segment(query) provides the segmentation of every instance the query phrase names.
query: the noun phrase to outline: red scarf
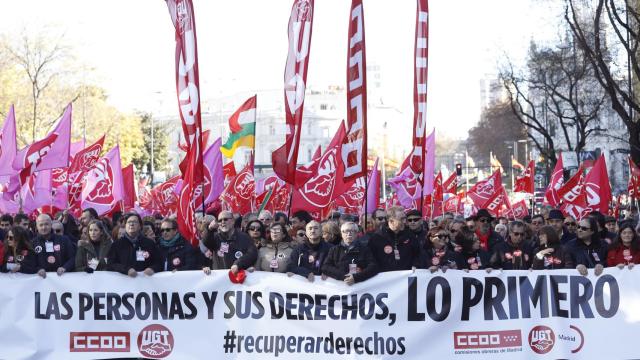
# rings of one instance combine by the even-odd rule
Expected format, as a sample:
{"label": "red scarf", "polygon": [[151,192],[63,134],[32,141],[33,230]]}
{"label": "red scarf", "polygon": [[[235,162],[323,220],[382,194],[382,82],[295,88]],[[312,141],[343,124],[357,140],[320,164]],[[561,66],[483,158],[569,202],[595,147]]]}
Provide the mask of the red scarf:
{"label": "red scarf", "polygon": [[483,250],[488,251],[488,241],[491,234],[491,230],[490,230],[485,234],[484,235],[480,233],[479,229],[476,229],[476,232],[475,232],[478,237],[480,241],[480,246]]}

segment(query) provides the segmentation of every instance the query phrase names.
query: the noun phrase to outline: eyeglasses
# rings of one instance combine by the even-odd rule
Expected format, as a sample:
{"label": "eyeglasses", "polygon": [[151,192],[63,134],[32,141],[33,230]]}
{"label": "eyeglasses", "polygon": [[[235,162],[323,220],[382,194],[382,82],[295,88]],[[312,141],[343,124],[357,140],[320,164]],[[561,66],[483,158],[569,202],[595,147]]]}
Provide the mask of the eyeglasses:
{"label": "eyeglasses", "polygon": [[270,221],[274,219],[271,218],[263,218],[259,219],[261,218],[257,219],[262,222]]}
{"label": "eyeglasses", "polygon": [[486,218],[482,218],[478,220],[479,222],[484,223],[489,223],[490,221],[490,219]]}
{"label": "eyeglasses", "polygon": [[511,235],[514,236],[524,236],[524,233],[522,232],[512,232]]}
{"label": "eyeglasses", "polygon": [[407,218],[406,221],[408,222],[415,223],[413,222],[418,222],[422,219],[418,218]]}
{"label": "eyeglasses", "polygon": [[53,231],[58,234],[59,234],[63,233],[63,229],[54,229]]}
{"label": "eyeglasses", "polygon": [[170,232],[176,229],[172,228],[162,228],[161,231],[164,232]]}
{"label": "eyeglasses", "polygon": [[258,226],[252,226],[248,228],[250,231],[260,231],[260,227]]}
{"label": "eyeglasses", "polygon": [[578,226],[578,230],[585,231],[590,231],[591,229],[590,227]]}
{"label": "eyeglasses", "polygon": [[128,221],[127,220],[126,225],[132,225],[136,224],[136,225],[140,223],[137,221]]}
{"label": "eyeglasses", "polygon": [[387,219],[387,217],[376,217],[376,220],[381,221],[386,221]]}
{"label": "eyeglasses", "polygon": [[356,232],[358,231],[351,229],[347,230],[341,230],[342,233],[350,234],[354,233],[358,233]]}
{"label": "eyeglasses", "polygon": [[223,222],[228,221],[234,219],[230,217],[227,218],[222,218],[218,219],[219,222]]}
{"label": "eyeglasses", "polygon": [[569,223],[565,223],[564,225],[570,227],[575,227],[577,224],[573,222],[567,222]]}
{"label": "eyeglasses", "polygon": [[297,236],[300,237],[304,237],[305,235],[305,233],[298,233]]}
{"label": "eyeglasses", "polygon": [[449,236],[446,234],[439,234],[435,235],[431,238],[437,238],[443,240],[448,238]]}
{"label": "eyeglasses", "polygon": [[9,240],[13,240],[14,238],[14,236],[12,235],[8,235],[7,238]]}

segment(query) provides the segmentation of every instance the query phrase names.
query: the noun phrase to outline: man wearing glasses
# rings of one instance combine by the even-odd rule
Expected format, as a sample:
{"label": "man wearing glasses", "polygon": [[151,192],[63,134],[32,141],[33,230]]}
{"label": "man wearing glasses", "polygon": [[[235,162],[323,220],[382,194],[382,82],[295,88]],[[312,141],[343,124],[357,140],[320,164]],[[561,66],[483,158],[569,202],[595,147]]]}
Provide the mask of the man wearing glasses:
{"label": "man wearing glasses", "polygon": [[150,276],[157,272],[162,271],[162,257],[155,242],[142,234],[142,218],[136,213],[130,213],[125,216],[125,232],[124,236],[114,242],[111,247],[108,258],[107,265],[107,269],[111,271],[116,271],[136,278],[138,272],[144,272],[145,275]]}
{"label": "man wearing glasses", "polygon": [[162,256],[163,271],[193,270],[197,269],[197,259],[195,250],[191,245],[187,243],[178,230],[178,225],[175,219],[169,218],[164,218],[160,225],[160,230],[159,249]]}
{"label": "man wearing glasses", "polygon": [[332,247],[329,251],[327,258],[322,267],[322,274],[341,281],[350,286],[355,283],[364,281],[374,276],[378,273],[378,268],[374,258],[367,246],[362,245],[356,238],[358,230],[358,226],[352,222],[346,222],[341,227],[341,231],[342,241],[339,245]]}
{"label": "man wearing glasses", "polygon": [[230,269],[234,275],[241,269],[245,270],[254,265],[257,259],[257,250],[254,243],[248,235],[234,228],[234,221],[233,214],[228,211],[222,211],[218,216],[218,225],[217,232],[209,232],[203,242],[208,251],[205,252],[206,261],[203,270],[207,275],[211,273],[211,269]]}
{"label": "man wearing glasses", "polygon": [[330,250],[333,246],[322,239],[322,229],[319,222],[313,220],[306,225],[306,238],[303,243],[297,246],[291,254],[287,270],[289,276],[296,274],[307,278],[310,282],[314,281],[316,275],[321,275],[321,270]]}
{"label": "man wearing glasses", "polygon": [[491,267],[507,270],[524,270],[531,268],[532,258],[532,249],[529,241],[526,241],[526,237],[525,224],[520,221],[514,221],[510,223],[507,240],[497,244],[490,260]]}
{"label": "man wearing glasses", "polygon": [[406,224],[409,229],[415,236],[420,242],[424,242],[426,238],[427,232],[425,228],[424,223],[421,212],[415,209],[411,209],[406,214]]}
{"label": "man wearing glasses", "polygon": [[66,236],[55,234],[52,231],[52,219],[46,214],[42,214],[37,217],[36,226],[38,234],[32,241],[34,250],[37,258],[38,274],[45,279],[46,273],[55,271],[58,275],[62,275],[63,273],[73,271],[75,267],[75,247]]}
{"label": "man wearing glasses", "polygon": [[368,245],[379,267],[380,272],[400,270],[410,270],[419,267],[421,262],[420,255],[420,242],[416,237],[414,233],[405,227],[407,217],[402,207],[393,207],[388,210],[388,225],[384,226],[370,237]]}
{"label": "man wearing glasses", "polygon": [[[575,233],[571,233],[565,230],[564,226],[565,224],[565,220],[564,216],[560,210],[556,209],[549,210],[549,213],[547,223],[552,226],[553,226],[557,233],[560,240],[563,245],[567,243],[576,237]],[[575,226],[575,221],[571,222],[571,224]]]}
{"label": "man wearing glasses", "polygon": [[387,224],[387,212],[383,209],[376,209],[373,213],[373,218],[374,224],[377,230],[381,229],[383,226]]}
{"label": "man wearing glasses", "polygon": [[487,209],[479,209],[474,219],[475,221],[475,232],[478,237],[480,241],[480,245],[483,250],[493,253],[495,246],[499,243],[504,241],[502,237],[497,233],[493,229],[492,225],[493,217]]}
{"label": "man wearing glasses", "polygon": [[264,228],[269,228],[270,226],[273,222],[273,217],[270,211],[266,210],[262,210],[259,215],[258,218],[263,224],[266,227]]}

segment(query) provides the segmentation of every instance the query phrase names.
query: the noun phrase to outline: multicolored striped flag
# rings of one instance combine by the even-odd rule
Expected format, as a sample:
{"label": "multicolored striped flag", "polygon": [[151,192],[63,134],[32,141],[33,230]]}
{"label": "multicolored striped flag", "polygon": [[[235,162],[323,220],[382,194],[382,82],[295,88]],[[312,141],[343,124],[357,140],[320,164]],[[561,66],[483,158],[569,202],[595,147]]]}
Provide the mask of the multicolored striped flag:
{"label": "multicolored striped flag", "polygon": [[248,147],[254,150],[255,146],[256,110],[257,95],[254,96],[245,101],[234,113],[229,119],[230,135],[225,144],[220,147],[220,150],[224,156],[230,159],[234,156],[236,149],[240,147]]}

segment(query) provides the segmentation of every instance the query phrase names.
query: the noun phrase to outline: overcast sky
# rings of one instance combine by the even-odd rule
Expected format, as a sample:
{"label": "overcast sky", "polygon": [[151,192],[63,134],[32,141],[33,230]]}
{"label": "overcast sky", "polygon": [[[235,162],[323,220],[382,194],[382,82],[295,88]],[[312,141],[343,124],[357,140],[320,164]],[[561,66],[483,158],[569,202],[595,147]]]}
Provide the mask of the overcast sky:
{"label": "overcast sky", "polygon": [[[1,32],[16,32],[23,27],[33,29],[46,24],[53,24],[63,31],[68,41],[75,46],[76,56],[94,69],[93,80],[107,89],[112,104],[124,110],[155,110],[159,103],[170,104],[175,101],[174,54],[174,32],[164,0],[22,0],[4,2],[0,25]],[[479,117],[479,82],[481,78],[495,73],[496,62],[503,60],[505,54],[516,61],[522,61],[531,37],[553,36],[557,30],[547,1],[513,0],[430,0],[428,125],[435,126],[440,134],[463,138]],[[292,0],[252,0],[236,1],[194,0],[198,41],[201,93],[204,100],[240,91],[254,91],[259,93],[261,89],[282,89],[284,65],[287,53],[287,26]],[[380,64],[387,97],[385,103],[396,107],[408,115],[406,126],[412,126],[413,92],[413,46],[415,26],[415,0],[364,0],[364,7],[368,64]],[[347,34],[350,0],[316,0],[307,87],[314,88],[345,84]]]}

